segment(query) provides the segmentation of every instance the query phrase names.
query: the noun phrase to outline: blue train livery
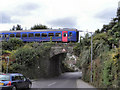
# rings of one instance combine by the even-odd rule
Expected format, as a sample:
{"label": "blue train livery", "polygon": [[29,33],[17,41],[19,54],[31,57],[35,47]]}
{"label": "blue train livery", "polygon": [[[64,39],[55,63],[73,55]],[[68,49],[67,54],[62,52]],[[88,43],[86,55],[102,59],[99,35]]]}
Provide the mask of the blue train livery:
{"label": "blue train livery", "polygon": [[43,29],[39,30],[25,30],[9,31],[4,31],[0,33],[0,41],[4,41],[5,40],[7,41],[11,38],[18,38],[22,40],[24,42],[35,42],[33,41],[38,42],[50,41],[63,42],[77,42],[78,40],[78,34],[79,34],[77,30],[75,29]]}

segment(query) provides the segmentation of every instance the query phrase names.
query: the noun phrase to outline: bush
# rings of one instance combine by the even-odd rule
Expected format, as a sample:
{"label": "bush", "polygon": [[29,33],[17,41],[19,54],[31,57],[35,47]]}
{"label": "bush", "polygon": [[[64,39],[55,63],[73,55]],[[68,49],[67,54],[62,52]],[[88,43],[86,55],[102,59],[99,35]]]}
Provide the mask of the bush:
{"label": "bush", "polygon": [[47,66],[49,61],[48,60],[47,58],[49,58],[49,54],[51,47],[54,44],[52,43],[29,43],[24,46],[19,48],[15,51],[13,51],[10,57],[13,58],[17,59],[11,64],[12,69],[14,70],[10,72],[18,72],[22,73],[30,78],[35,78],[46,77],[48,73],[48,71],[46,70],[48,70],[46,66]]}
{"label": "bush", "polygon": [[2,44],[2,49],[5,50],[11,50],[9,51],[15,50],[20,47],[24,45],[23,44],[22,40],[16,38],[12,38],[7,41],[3,41]]}

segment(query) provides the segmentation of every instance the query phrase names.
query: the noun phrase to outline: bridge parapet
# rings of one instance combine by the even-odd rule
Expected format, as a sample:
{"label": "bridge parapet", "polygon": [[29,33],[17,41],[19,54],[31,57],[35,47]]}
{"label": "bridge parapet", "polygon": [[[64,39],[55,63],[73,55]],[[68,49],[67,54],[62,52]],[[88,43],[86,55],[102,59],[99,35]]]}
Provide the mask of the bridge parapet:
{"label": "bridge parapet", "polygon": [[54,57],[52,56],[57,55],[63,53],[73,53],[73,47],[66,47],[68,46],[63,47],[59,46],[54,46],[56,47],[51,47],[50,56],[50,57]]}
{"label": "bridge parapet", "polygon": [[65,47],[65,46],[69,47],[67,46],[72,47],[73,47],[77,44],[75,43],[54,43],[55,46]]}

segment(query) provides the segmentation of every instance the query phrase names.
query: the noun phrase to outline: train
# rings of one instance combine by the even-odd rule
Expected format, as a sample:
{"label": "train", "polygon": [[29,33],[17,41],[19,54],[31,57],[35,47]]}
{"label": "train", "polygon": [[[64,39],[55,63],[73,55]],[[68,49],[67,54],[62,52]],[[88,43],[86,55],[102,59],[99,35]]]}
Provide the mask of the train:
{"label": "train", "polygon": [[24,30],[10,31],[6,31],[0,32],[0,41],[7,41],[11,38],[18,38],[24,42],[47,42],[51,41],[56,42],[78,42],[79,40],[79,31],[76,29],[41,29],[39,30]]}

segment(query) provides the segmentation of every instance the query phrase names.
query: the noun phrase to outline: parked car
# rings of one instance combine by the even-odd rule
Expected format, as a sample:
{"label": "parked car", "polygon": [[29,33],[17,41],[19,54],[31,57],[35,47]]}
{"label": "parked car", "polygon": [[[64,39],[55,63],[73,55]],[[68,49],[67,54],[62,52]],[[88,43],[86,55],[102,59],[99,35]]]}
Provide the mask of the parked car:
{"label": "parked car", "polygon": [[31,88],[32,84],[32,82],[27,78],[23,75],[19,73],[10,73],[8,74],[1,74],[0,77],[0,89],[5,90],[3,89],[8,90],[14,90],[27,88]]}

